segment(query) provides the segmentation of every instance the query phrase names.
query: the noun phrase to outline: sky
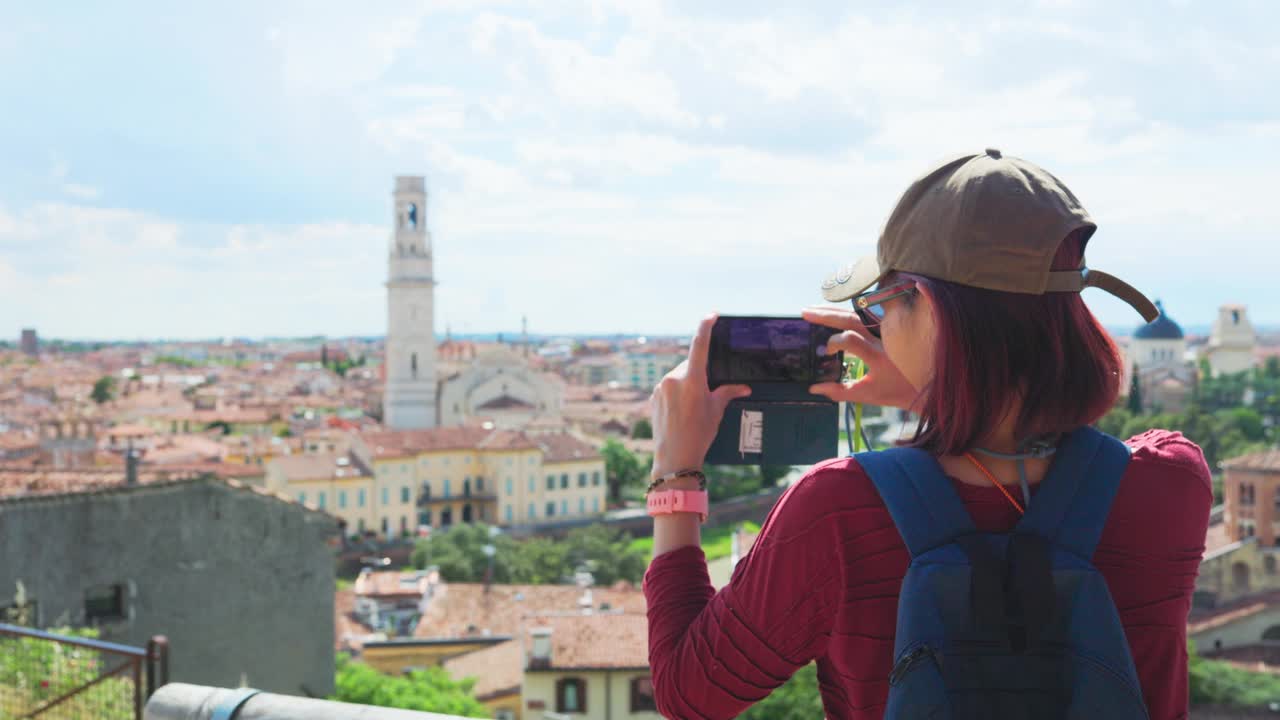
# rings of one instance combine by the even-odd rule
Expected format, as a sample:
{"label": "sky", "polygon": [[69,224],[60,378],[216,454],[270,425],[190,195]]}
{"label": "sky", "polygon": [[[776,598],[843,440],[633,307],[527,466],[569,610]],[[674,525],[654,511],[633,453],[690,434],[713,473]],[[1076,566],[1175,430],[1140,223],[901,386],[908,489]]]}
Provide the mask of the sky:
{"label": "sky", "polygon": [[[395,175],[425,175],[437,282],[435,327],[460,333],[513,331],[527,315],[531,333],[689,333],[705,313],[790,314],[819,301],[820,280],[839,265],[870,252],[898,194],[939,159],[992,147],[1040,164],[1065,181],[1099,224],[1087,261],[1162,299],[1170,316],[1185,324],[1210,323],[1220,303],[1245,302],[1255,323],[1280,325],[1280,92],[1280,2],[1202,2],[830,3],[605,1],[127,2],[0,3],[0,338],[33,326],[45,337],[104,339],[378,335],[386,329],[385,288]],[[1084,295],[1105,324],[1129,328],[1141,320],[1124,305],[1092,289]]]}

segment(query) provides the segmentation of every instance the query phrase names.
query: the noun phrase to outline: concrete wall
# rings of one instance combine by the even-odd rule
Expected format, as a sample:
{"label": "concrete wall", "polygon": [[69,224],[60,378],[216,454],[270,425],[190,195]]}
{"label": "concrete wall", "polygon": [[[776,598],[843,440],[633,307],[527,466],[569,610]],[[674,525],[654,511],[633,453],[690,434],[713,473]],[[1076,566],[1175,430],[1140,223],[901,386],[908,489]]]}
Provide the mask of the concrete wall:
{"label": "concrete wall", "polygon": [[332,692],[334,675],[334,559],[324,539],[337,528],[332,518],[275,497],[213,481],[196,481],[0,503],[0,598],[10,598],[19,579],[38,606],[39,625],[84,624],[86,590],[96,586],[124,585],[126,618],[100,624],[103,639],[141,647],[155,634],[169,637],[172,681],[236,688],[244,674],[250,686],[279,693],[324,695]]}

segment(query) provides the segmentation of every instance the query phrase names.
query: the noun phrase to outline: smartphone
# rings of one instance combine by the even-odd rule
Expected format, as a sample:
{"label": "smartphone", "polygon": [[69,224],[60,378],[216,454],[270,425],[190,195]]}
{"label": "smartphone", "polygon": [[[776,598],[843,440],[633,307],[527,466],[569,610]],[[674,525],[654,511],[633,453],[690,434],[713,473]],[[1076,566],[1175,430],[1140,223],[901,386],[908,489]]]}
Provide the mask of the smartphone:
{"label": "smartphone", "polygon": [[842,352],[828,353],[827,344],[840,330],[811,323],[800,317],[720,316],[713,327],[708,358],[708,384],[712,389],[725,384],[783,383],[807,386],[820,382],[835,382],[841,380],[844,372]]}
{"label": "smartphone", "polygon": [[812,324],[800,317],[721,316],[713,326],[708,357],[708,385],[712,388],[727,384],[745,384],[752,388],[751,396],[730,401],[705,460],[707,464],[763,464],[796,465],[810,464],[834,457],[838,451],[838,404],[826,397],[809,393],[811,384],[843,379],[843,352],[828,353],[828,342],[840,330]]}

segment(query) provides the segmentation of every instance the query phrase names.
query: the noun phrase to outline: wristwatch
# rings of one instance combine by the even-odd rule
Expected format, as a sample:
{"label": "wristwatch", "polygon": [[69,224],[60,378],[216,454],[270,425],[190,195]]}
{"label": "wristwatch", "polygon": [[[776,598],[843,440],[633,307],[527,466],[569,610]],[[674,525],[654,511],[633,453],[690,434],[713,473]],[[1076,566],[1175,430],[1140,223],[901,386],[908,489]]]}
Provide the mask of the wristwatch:
{"label": "wristwatch", "polygon": [[649,493],[647,497],[647,511],[650,516],[663,515],[677,513],[695,513],[699,515],[702,523],[706,523],[709,508],[708,493],[703,490],[667,490]]}

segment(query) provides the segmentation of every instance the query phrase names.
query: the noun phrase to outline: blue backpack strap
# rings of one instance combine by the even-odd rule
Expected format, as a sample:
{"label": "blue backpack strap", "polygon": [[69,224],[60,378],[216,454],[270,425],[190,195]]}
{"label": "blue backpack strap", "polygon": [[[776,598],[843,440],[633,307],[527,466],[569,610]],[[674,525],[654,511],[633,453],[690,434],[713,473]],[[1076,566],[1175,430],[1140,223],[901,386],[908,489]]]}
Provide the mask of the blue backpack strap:
{"label": "blue backpack strap", "polygon": [[1092,558],[1119,485],[1130,459],[1130,450],[1121,441],[1085,425],[1068,435],[1058,449],[1053,462],[1028,510],[1018,525],[1018,529],[1033,532],[1087,560]]}
{"label": "blue backpack strap", "polygon": [[863,452],[853,456],[872,481],[889,511],[902,538],[913,558],[927,551],[953,541],[957,537],[976,532],[971,518],[952,485],[934,458],[925,452],[914,448],[892,448],[887,450]]}

